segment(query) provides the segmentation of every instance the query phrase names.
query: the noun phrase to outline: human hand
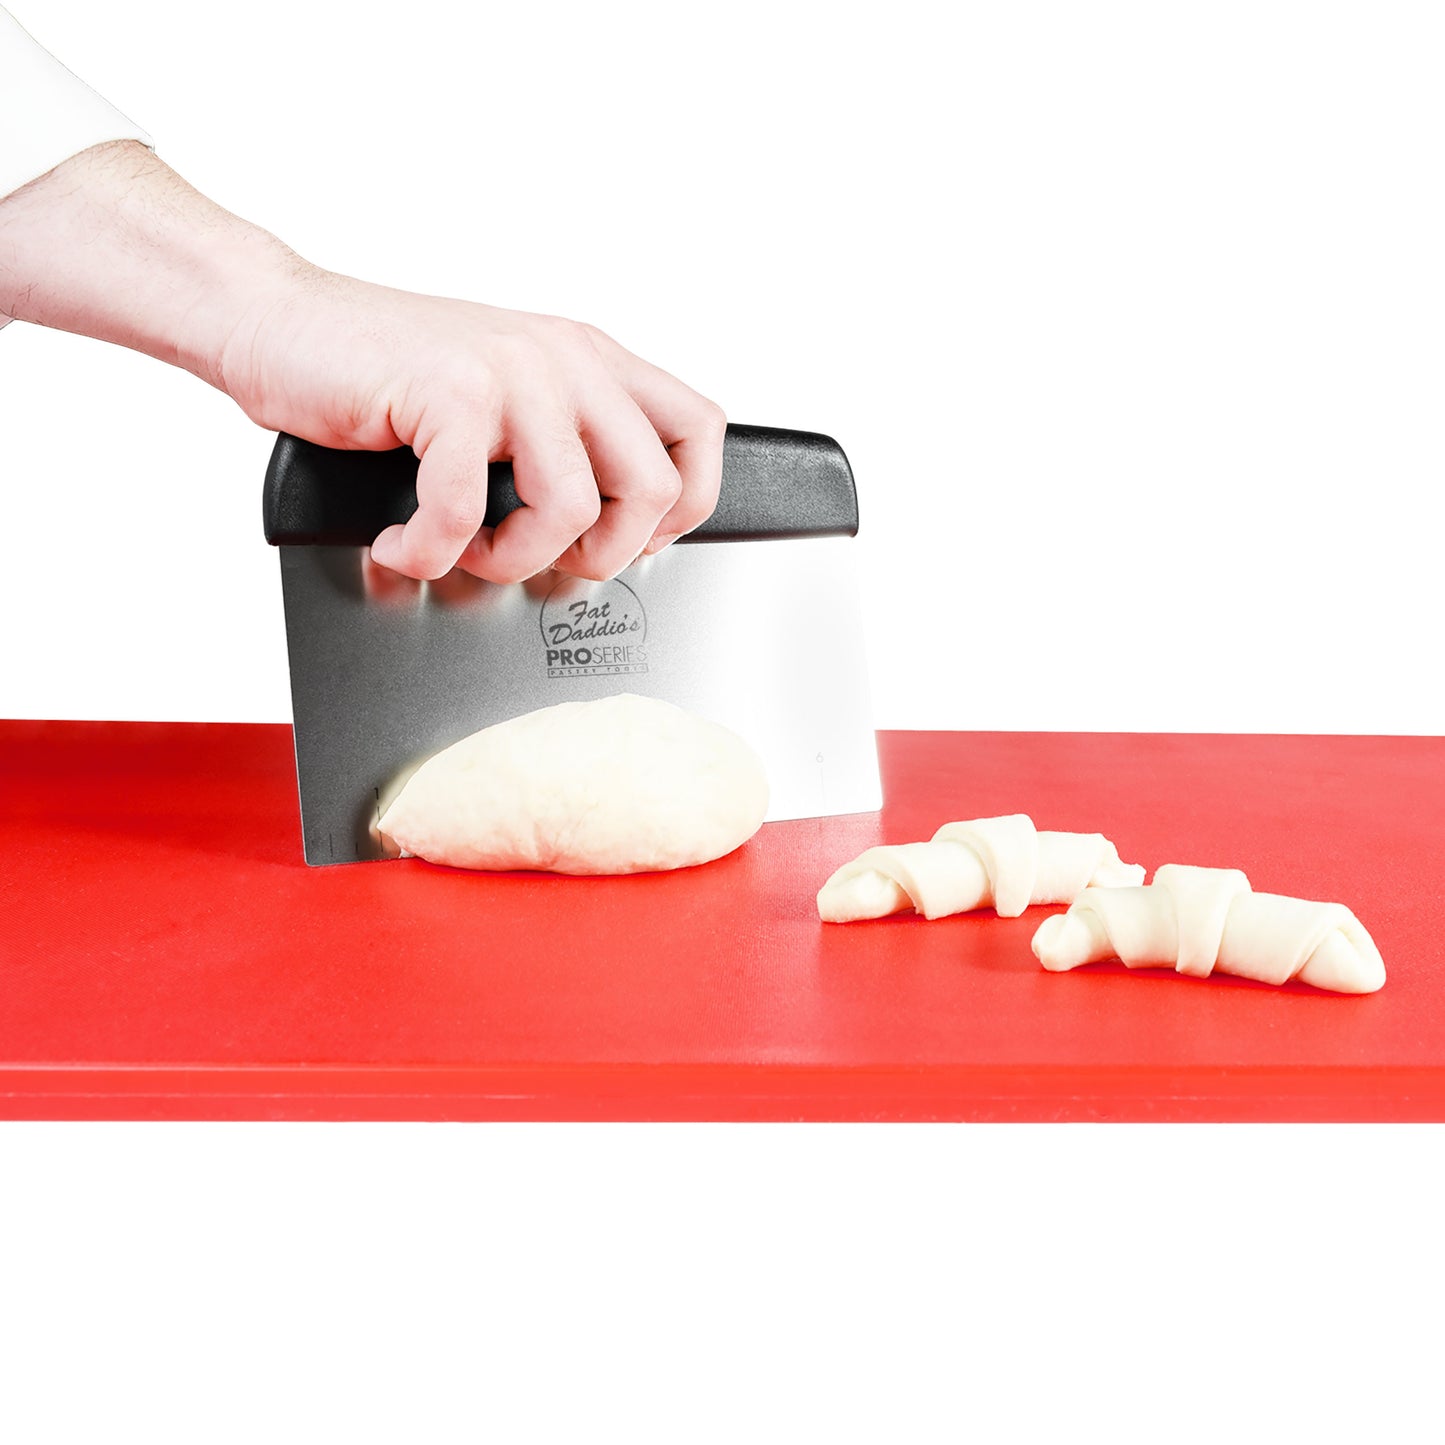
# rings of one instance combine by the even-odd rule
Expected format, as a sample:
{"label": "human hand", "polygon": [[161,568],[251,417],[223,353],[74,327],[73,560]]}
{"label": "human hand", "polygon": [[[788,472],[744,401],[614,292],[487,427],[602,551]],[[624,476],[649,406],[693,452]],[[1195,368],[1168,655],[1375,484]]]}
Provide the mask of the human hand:
{"label": "human hand", "polygon": [[[143,145],[130,141],[96,145],[0,201],[0,313],[120,343],[188,369],[231,395],[254,421],[323,445],[364,450],[411,446],[419,458],[417,514],[375,539],[373,560],[416,579],[436,579],[455,566],[494,582],[517,582],[552,566],[584,578],[607,578],[708,518],[720,487],[724,417],[716,406],[596,330],[570,321],[398,291],[323,271],[197,192]],[[483,528],[488,461],[510,458],[522,506],[494,530]]]}
{"label": "human hand", "polygon": [[[418,510],[406,524],[385,530],[371,548],[374,561],[409,576],[435,579],[455,566],[493,582],[518,582],[549,567],[586,578],[605,579],[703,522],[716,504],[720,482],[724,417],[716,406],[594,328],[557,318],[402,292],[318,270],[294,259],[272,294],[262,293],[226,341],[217,362],[217,381],[259,424],[332,447],[378,449],[409,446],[418,454]],[[510,458],[521,507],[494,529],[481,526],[487,503],[487,462]]]}

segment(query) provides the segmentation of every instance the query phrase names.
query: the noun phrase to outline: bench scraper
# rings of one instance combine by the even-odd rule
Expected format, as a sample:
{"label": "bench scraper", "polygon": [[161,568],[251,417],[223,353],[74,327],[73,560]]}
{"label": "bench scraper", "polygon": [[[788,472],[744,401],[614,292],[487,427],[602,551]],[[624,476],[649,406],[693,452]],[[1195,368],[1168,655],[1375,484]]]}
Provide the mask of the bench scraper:
{"label": "bench scraper", "polygon": [[[279,548],[293,707],[294,735],[305,859],[315,865],[389,857],[373,826],[411,772],[428,756],[479,729],[549,705],[628,692],[657,697],[729,727],[752,744],[764,762],[773,796],[767,821],[874,811],[882,802],[865,667],[854,552],[858,518],[853,475],[842,449],[828,436],[734,425],[726,433],[721,497],[711,519],[657,556],[638,560],[613,581],[593,582],[549,572],[507,587],[454,571],[436,582],[416,582],[371,564],[368,545],[386,526],[407,520],[416,508],[417,459],[409,449],[379,452],[331,450],[281,433],[272,452],[262,497],[266,540]],[[486,525],[493,526],[518,506],[509,463],[492,463]]]}

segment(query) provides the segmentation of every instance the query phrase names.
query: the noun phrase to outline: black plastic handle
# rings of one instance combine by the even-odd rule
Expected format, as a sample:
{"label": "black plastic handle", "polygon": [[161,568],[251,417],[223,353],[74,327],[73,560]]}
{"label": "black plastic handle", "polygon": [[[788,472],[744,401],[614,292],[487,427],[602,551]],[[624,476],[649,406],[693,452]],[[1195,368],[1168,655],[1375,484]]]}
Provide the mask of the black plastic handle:
{"label": "black plastic handle", "polygon": [[[717,508],[709,519],[679,542],[741,541],[856,534],[858,525],[856,492],[849,462],[837,442],[821,434],[730,424],[725,435],[722,486]],[[417,507],[415,485],[418,461],[409,448],[380,452],[333,450],[281,433],[275,443],[265,479],[262,509],[266,540],[273,545],[369,545],[386,526],[407,521]],[[509,462],[489,465],[486,525],[494,526],[519,506]]]}

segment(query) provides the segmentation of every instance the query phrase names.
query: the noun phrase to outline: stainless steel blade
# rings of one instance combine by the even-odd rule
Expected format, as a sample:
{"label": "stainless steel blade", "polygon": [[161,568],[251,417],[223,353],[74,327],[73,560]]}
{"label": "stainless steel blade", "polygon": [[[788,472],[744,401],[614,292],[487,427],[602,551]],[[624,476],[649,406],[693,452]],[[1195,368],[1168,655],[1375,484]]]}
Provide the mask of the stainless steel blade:
{"label": "stainless steel blade", "polygon": [[326,864],[386,857],[374,823],[404,781],[425,757],[483,727],[556,703],[630,692],[660,698],[730,727],[753,745],[764,761],[773,794],[768,821],[877,810],[882,803],[851,538],[822,538],[680,545],[635,564],[614,581],[596,584],[549,573],[522,585],[496,586],[456,572],[435,583],[416,583],[376,568],[363,547],[287,546],[280,547],[305,856],[309,864]]}

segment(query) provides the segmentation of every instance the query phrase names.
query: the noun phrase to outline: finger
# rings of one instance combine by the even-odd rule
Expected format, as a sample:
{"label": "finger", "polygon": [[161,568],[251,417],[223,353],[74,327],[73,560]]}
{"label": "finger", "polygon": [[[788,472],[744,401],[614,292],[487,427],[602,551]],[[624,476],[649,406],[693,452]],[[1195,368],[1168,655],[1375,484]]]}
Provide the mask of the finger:
{"label": "finger", "polygon": [[487,468],[491,443],[486,431],[454,424],[441,429],[420,455],[416,486],[419,508],[405,524],[388,527],[372,542],[371,555],[374,562],[416,579],[431,580],[441,577],[453,567],[482,524],[487,503]]}
{"label": "finger", "polygon": [[506,448],[511,454],[515,489],[523,505],[501,521],[495,529],[481,529],[466,548],[458,563],[476,576],[504,584],[525,580],[551,565],[599,519],[601,502],[591,460],[575,425],[559,407],[518,411],[508,418]]}
{"label": "finger", "polygon": [[361,572],[364,597],[370,602],[390,608],[408,608],[414,606],[420,597],[420,584],[418,580],[377,564],[371,556],[363,554]]}
{"label": "finger", "polygon": [[609,383],[605,392],[598,393],[581,417],[581,433],[591,459],[602,504],[597,522],[555,562],[559,571],[597,580],[614,577],[638,558],[678,499],[682,488],[681,478],[651,423],[622,389]]}
{"label": "finger", "polygon": [[675,377],[630,352],[602,333],[590,328],[588,334],[605,363],[651,423],[667,450],[683,486],[676,502],[659,523],[650,553],[705,522],[716,507],[721,485],[723,446],[726,418],[721,409]]}

